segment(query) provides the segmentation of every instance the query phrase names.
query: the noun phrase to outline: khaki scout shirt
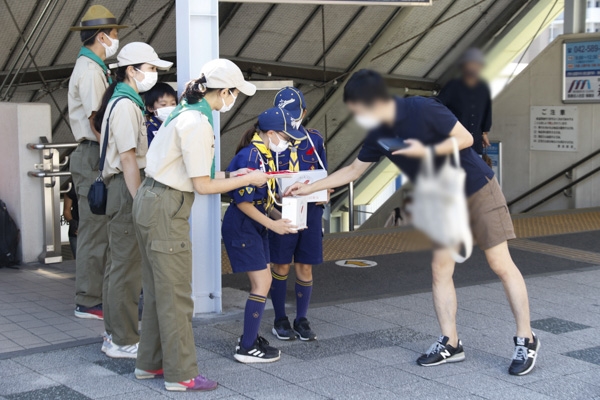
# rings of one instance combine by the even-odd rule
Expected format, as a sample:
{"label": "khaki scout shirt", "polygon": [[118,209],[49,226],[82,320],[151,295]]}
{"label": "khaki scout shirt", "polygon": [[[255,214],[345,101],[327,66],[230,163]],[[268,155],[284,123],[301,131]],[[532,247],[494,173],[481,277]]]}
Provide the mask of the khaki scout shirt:
{"label": "khaki scout shirt", "polygon": [[214,155],[214,132],[206,116],[194,109],[183,112],[166,126],[163,124],[159,130],[147,155],[146,175],[165,185],[180,191],[194,192],[192,178],[211,175],[212,162]]}
{"label": "khaki scout shirt", "polygon": [[79,56],[77,60],[69,82],[68,101],[69,118],[72,131],[76,141],[79,142],[86,140],[97,142],[97,139],[90,126],[89,117],[100,108],[103,95],[108,85],[107,79],[102,69],[97,63],[85,56]]}
{"label": "khaki scout shirt", "polygon": [[146,167],[146,154],[148,151],[147,133],[142,112],[138,106],[128,98],[124,98],[118,102],[109,117],[108,116],[115,98],[108,103],[102,126],[101,134],[100,153],[106,130],[107,117],[109,119],[109,138],[106,153],[106,158],[103,173],[104,178],[110,177],[123,171],[121,161],[120,154],[130,150],[135,149],[137,163],[140,170]]}

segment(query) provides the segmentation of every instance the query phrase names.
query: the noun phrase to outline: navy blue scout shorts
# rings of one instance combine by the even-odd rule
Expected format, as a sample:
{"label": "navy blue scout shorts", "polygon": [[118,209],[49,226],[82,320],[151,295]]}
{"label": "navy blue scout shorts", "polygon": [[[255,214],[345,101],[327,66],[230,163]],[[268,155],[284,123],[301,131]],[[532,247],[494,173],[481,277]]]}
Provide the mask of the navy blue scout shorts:
{"label": "navy blue scout shorts", "polygon": [[264,227],[240,211],[235,204],[231,204],[225,213],[222,225],[222,235],[226,250],[234,273],[263,270],[267,268],[267,264],[270,262],[269,251],[268,230]]}
{"label": "navy blue scout shorts", "polygon": [[323,241],[322,224],[323,208],[315,203],[309,203],[307,214],[307,229],[300,231],[296,234],[279,235],[273,232],[269,232],[269,242],[271,262],[277,264],[289,264],[293,262],[314,265],[323,263]]}

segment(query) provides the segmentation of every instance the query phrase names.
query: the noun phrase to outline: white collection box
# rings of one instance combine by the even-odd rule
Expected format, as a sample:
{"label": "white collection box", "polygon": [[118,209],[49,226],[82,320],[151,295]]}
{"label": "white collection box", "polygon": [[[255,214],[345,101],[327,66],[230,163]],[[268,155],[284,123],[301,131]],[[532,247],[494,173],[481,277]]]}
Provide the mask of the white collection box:
{"label": "white collection box", "polygon": [[[301,171],[293,173],[293,176],[284,178],[278,178],[279,188],[281,189],[281,193],[285,193],[286,189],[293,184],[299,182],[310,184],[327,177],[327,171],[322,169],[312,170]],[[328,190],[322,190],[303,197],[305,197],[308,202],[328,202]]]}
{"label": "white collection box", "polygon": [[282,219],[287,219],[291,221],[291,224],[296,225],[299,231],[307,227],[307,213],[308,203],[306,197],[284,197],[282,200]]}

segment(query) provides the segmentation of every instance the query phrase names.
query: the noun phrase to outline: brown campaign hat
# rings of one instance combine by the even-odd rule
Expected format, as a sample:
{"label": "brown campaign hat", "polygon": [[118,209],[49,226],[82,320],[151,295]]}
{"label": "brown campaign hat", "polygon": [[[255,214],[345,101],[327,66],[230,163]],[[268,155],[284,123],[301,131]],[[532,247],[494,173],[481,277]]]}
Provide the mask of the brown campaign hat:
{"label": "brown campaign hat", "polygon": [[70,28],[71,31],[93,30],[106,29],[113,29],[111,28],[120,29],[127,28],[127,26],[118,24],[114,15],[106,8],[100,5],[92,5],[87,11],[83,17],[79,25]]}

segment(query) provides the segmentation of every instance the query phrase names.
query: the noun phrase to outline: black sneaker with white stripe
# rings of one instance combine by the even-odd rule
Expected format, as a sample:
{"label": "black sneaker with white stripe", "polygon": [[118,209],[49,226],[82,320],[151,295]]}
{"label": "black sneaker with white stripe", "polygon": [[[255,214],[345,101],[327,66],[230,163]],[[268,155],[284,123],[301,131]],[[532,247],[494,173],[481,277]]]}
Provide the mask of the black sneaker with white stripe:
{"label": "black sneaker with white stripe", "polygon": [[238,345],[236,347],[236,352],[233,357],[239,362],[248,364],[253,363],[268,363],[280,360],[281,351],[269,345],[268,341],[259,335],[250,349],[244,349],[241,344],[241,337],[238,341]]}
{"label": "black sneaker with white stripe", "polygon": [[437,342],[436,342],[429,348],[427,352],[417,359],[417,363],[422,366],[435,366],[446,363],[451,363],[463,361],[465,358],[464,350],[460,339],[456,348],[448,344],[449,337],[444,336],[440,336]]}
{"label": "black sneaker with white stripe", "polygon": [[509,368],[509,374],[520,376],[525,375],[532,371],[534,367],[540,346],[540,342],[536,335],[532,331],[533,342],[528,338],[514,337],[515,349],[510,367]]}

